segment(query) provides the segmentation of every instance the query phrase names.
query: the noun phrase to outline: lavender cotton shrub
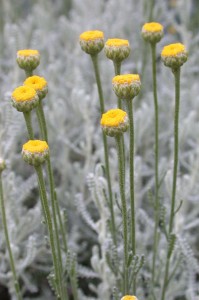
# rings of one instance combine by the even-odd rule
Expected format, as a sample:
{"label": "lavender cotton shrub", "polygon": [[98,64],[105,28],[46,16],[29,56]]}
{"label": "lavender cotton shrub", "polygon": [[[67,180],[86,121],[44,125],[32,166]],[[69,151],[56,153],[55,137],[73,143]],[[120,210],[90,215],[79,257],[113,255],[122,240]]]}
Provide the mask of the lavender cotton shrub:
{"label": "lavender cotton shrub", "polygon": [[73,0],[14,1],[2,0],[0,15],[0,102],[0,300],[26,299],[140,300],[199,300],[199,237],[198,233],[199,223],[199,174],[198,170],[199,156],[199,139],[198,48],[199,44],[198,23],[198,1],[190,0],[140,0],[126,0],[125,4],[119,0],[85,1]]}

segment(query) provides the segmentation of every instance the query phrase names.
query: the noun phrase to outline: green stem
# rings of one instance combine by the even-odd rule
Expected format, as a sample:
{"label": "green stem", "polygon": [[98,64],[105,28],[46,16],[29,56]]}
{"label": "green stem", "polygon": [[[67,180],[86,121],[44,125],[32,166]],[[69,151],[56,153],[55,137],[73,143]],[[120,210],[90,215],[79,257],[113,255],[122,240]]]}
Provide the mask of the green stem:
{"label": "green stem", "polygon": [[[171,208],[170,213],[169,228],[169,234],[171,234],[173,230],[173,225],[175,212],[175,208],[176,188],[177,177],[178,161],[178,134],[179,118],[180,98],[180,67],[177,69],[172,70],[174,74],[175,80],[175,106],[174,127],[174,158],[173,179],[172,193]],[[162,291],[161,300],[165,299],[166,290],[168,283],[169,270],[170,262],[169,249],[169,245],[168,243],[167,254],[167,259],[164,278]]]}
{"label": "green stem", "polygon": [[29,138],[31,140],[35,139],[34,138],[34,135],[32,127],[31,115],[31,111],[27,112],[25,112],[23,113],[25,120],[28,132]]}
{"label": "green stem", "polygon": [[154,206],[155,212],[155,218],[154,235],[153,252],[152,273],[152,281],[154,285],[155,275],[155,271],[156,261],[158,242],[158,235],[159,215],[159,168],[158,164],[159,160],[159,134],[158,136],[159,128],[159,117],[158,102],[157,93],[156,72],[156,44],[151,44],[152,56],[152,65],[153,85],[154,104],[154,108],[155,122],[154,121],[155,129],[155,208]]}
{"label": "green stem", "polygon": [[56,253],[56,250],[54,240],[53,226],[52,224],[50,210],[48,204],[44,180],[41,166],[36,166],[35,169],[37,173],[39,186],[40,191],[40,195],[42,203],[42,207],[43,207],[47,224],[48,231],[50,242],[51,249],[53,262],[55,273],[55,281],[57,286],[57,290],[59,293],[60,300],[61,299],[65,299],[62,294],[62,283],[61,270],[59,269],[59,265]]}
{"label": "green stem", "polygon": [[25,73],[27,78],[31,76],[33,76],[33,71],[31,70],[25,70]]}
{"label": "green stem", "polygon": [[9,236],[8,232],[6,216],[4,201],[3,190],[2,180],[1,171],[0,174],[0,202],[2,218],[3,225],[6,242],[7,247],[9,255],[10,265],[13,275],[14,280],[14,284],[17,297],[18,300],[22,300],[22,298],[21,293],[17,276],[15,266],[14,260],[10,244]]}
{"label": "green stem", "polygon": [[39,103],[36,109],[37,110],[37,114],[39,122],[40,129],[42,133],[42,137],[48,144],[48,135],[46,123],[43,107],[41,98],[39,101]]}
{"label": "green stem", "polygon": [[[130,196],[131,216],[131,242],[131,247],[133,255],[136,255],[136,239],[135,220],[135,197],[134,192],[135,194],[134,181],[134,126],[133,107],[133,99],[127,101],[128,114],[129,118],[130,141],[129,150],[129,165],[130,163],[129,171],[130,191]],[[134,277],[133,286],[133,292],[135,295],[136,291],[136,282]]]}
{"label": "green stem", "polygon": [[41,137],[42,140],[45,140],[45,135],[43,129],[42,122],[39,109],[40,108],[36,107],[36,112],[39,125]]}
{"label": "green stem", "polygon": [[[115,245],[117,246],[116,227],[115,224],[115,219],[113,205],[113,201],[112,190],[110,174],[109,161],[108,152],[107,137],[103,131],[103,135],[104,155],[105,165],[106,171],[106,175],[108,186],[109,201],[110,205],[111,221],[111,231],[114,244]],[[100,106],[101,116],[104,112],[104,102],[102,89],[100,76],[98,64],[98,59],[97,55],[91,55],[91,57],[93,64],[98,91],[100,103]]]}
{"label": "green stem", "polygon": [[[121,69],[121,62],[117,62],[113,61],[114,64],[115,76],[118,75],[120,75]],[[122,102],[121,104],[122,100],[118,97],[118,108],[121,109],[122,107]]]}
{"label": "green stem", "polygon": [[123,156],[122,151],[123,153],[121,135],[118,135],[116,138],[117,150],[118,156],[118,160],[119,180],[120,190],[122,214],[123,229],[124,249],[124,277],[123,282],[124,290],[124,294],[128,294],[128,267],[128,222],[126,200],[125,191],[124,172],[125,172],[124,167],[123,160]]}

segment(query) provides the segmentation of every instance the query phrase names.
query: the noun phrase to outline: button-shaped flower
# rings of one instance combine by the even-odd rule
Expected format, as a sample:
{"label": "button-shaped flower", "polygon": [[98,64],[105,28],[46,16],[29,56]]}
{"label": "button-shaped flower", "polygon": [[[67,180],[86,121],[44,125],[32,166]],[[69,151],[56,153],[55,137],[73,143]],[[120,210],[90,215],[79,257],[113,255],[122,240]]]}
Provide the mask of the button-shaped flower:
{"label": "button-shaped flower", "polygon": [[176,69],[180,67],[186,62],[188,58],[188,54],[184,45],[180,43],[174,43],[176,44],[171,44],[164,47],[161,53],[161,57],[164,63],[164,65],[173,69]]}
{"label": "button-shaped flower", "polygon": [[46,141],[36,140],[29,140],[28,142],[23,145],[22,152],[22,156],[25,162],[36,167],[44,163],[49,156],[49,147]]}
{"label": "button-shaped flower", "polygon": [[137,297],[129,295],[126,295],[122,297],[121,300],[138,300]]}
{"label": "button-shaped flower", "polygon": [[12,103],[13,105],[18,111],[23,112],[28,112],[30,111],[38,105],[39,100],[38,96],[36,92],[32,87],[26,86],[19,86],[21,87],[17,87],[13,92],[11,96]]}
{"label": "button-shaped flower", "polygon": [[128,116],[126,112],[120,109],[111,109],[102,115],[101,122],[101,126],[106,135],[113,137],[115,137],[123,133],[128,130],[129,125],[129,121]]}
{"label": "button-shaped flower", "polygon": [[104,33],[101,31],[95,30],[93,31],[87,31],[82,33],[79,38],[81,48],[84,51],[88,54],[93,55],[97,54],[103,49],[104,45]]}
{"label": "button-shaped flower", "polygon": [[163,26],[159,23],[153,22],[149,22],[151,23],[145,23],[142,28],[142,37],[147,41],[154,44],[158,42],[162,39],[163,35]]}
{"label": "button-shaped flower", "polygon": [[16,59],[19,66],[21,68],[28,72],[31,72],[39,65],[40,61],[40,54],[38,50],[28,49],[22,49],[24,50],[19,50],[17,53],[17,59]]}
{"label": "button-shaped flower", "polygon": [[44,98],[46,95],[48,91],[48,85],[46,80],[42,77],[34,75],[35,76],[31,76],[26,79],[23,84],[26,86],[30,87],[36,90],[38,96],[40,100]]}
{"label": "button-shaped flower", "polygon": [[121,62],[129,56],[130,52],[130,50],[129,41],[124,39],[108,39],[105,44],[104,50],[107,57],[115,62]]}
{"label": "button-shaped flower", "polygon": [[113,89],[116,95],[121,99],[131,100],[132,99],[139,93],[141,87],[141,83],[140,78],[138,74],[127,74],[123,75],[118,75],[112,78]]}

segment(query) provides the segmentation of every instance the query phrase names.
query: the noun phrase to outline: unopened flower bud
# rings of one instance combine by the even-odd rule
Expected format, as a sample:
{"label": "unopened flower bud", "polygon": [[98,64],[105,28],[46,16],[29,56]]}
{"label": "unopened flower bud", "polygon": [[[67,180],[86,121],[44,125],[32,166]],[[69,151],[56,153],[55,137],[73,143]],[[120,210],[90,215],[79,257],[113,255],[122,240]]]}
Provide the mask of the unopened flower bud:
{"label": "unopened flower bud", "polygon": [[164,47],[161,54],[161,57],[165,66],[172,68],[173,70],[177,69],[183,65],[187,60],[188,58],[188,54],[186,50],[184,45],[180,43],[174,43],[176,44],[171,44],[167,46]]}
{"label": "unopened flower bud", "polygon": [[79,38],[81,49],[88,54],[92,55],[96,55],[97,54],[103,49],[104,45],[104,33],[101,31],[96,30],[94,31],[87,31],[82,33]]}
{"label": "unopened flower bud", "polygon": [[144,40],[153,44],[154,44],[158,42],[162,39],[163,35],[163,27],[160,23],[152,22],[150,23],[145,23],[142,28],[142,36],[144,39]]}
{"label": "unopened flower bud", "polygon": [[36,167],[45,162],[46,160],[49,156],[49,147],[46,141],[36,140],[29,140],[28,142],[23,145],[22,152],[22,156],[25,162]]}
{"label": "unopened flower bud", "polygon": [[26,79],[23,84],[26,86],[33,88],[36,91],[39,98],[41,100],[45,97],[48,91],[48,85],[46,80],[42,77],[34,75],[35,76],[31,76]]}
{"label": "unopened flower bud", "polygon": [[22,112],[28,112],[30,111],[38,105],[39,100],[38,96],[36,92],[32,87],[26,86],[20,86],[13,91],[11,98],[13,106],[19,111]]}
{"label": "unopened flower bud", "polygon": [[40,54],[38,50],[29,49],[25,49],[23,50],[19,50],[17,53],[17,59],[16,59],[19,66],[19,67],[23,69],[27,72],[31,72],[39,65],[40,61]]}
{"label": "unopened flower bud", "polygon": [[0,175],[6,167],[6,165],[5,161],[1,158],[0,159]]}
{"label": "unopened flower bud", "polygon": [[111,109],[102,115],[101,122],[101,126],[106,135],[113,137],[115,137],[119,135],[124,133],[128,129],[129,125],[129,121],[128,116],[126,112],[120,109]]}
{"label": "unopened flower bud", "polygon": [[106,43],[104,48],[105,54],[107,57],[115,62],[121,63],[119,62],[121,62],[128,57],[130,53],[130,49],[129,42],[128,40],[120,39],[108,39]]}
{"label": "unopened flower bud", "polygon": [[124,75],[118,75],[116,76],[112,79],[113,89],[116,95],[121,99],[130,100],[134,98],[139,93],[141,86],[140,78],[138,74],[126,74]]}

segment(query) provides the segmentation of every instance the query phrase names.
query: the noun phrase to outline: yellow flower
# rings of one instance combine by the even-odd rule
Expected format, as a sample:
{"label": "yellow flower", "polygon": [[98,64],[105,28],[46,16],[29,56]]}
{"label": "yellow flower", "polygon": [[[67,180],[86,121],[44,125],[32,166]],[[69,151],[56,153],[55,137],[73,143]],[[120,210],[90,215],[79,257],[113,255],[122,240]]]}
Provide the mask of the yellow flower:
{"label": "yellow flower", "polygon": [[118,75],[116,76],[112,79],[113,89],[115,93],[120,99],[124,99],[131,100],[139,93],[141,87],[141,83],[140,78],[138,74],[127,74],[123,75]]}
{"label": "yellow flower", "polygon": [[30,111],[31,110],[38,105],[39,98],[38,97],[36,92],[32,87],[26,86],[20,86],[14,90],[11,96],[12,103],[15,108],[19,111],[24,112]]}
{"label": "yellow flower", "polygon": [[25,162],[29,163],[30,165],[37,166],[38,166],[46,161],[45,160],[49,157],[49,147],[46,141],[36,140],[29,140],[28,142],[23,145],[22,152],[22,156]]}
{"label": "yellow flower", "polygon": [[80,47],[81,45],[82,50],[88,54],[92,55],[96,55],[97,54],[103,49],[104,45],[104,34],[103,32],[98,30],[93,30],[95,31],[87,31],[82,33],[79,37]]}
{"label": "yellow flower", "polygon": [[129,295],[126,295],[122,297],[121,300],[138,300],[137,297]]}
{"label": "yellow flower", "polygon": [[48,91],[48,87],[47,82],[43,77],[37,76],[36,75],[34,76],[28,77],[24,82],[23,84],[26,86],[27,86],[31,87],[35,89],[39,97],[39,99],[43,99],[46,95]]}
{"label": "yellow flower", "polygon": [[108,58],[116,62],[120,62],[127,58],[129,56],[130,52],[129,40],[121,39],[114,38],[116,39],[108,39],[106,43],[105,44],[105,49],[104,47],[105,54]]}
{"label": "yellow flower", "polygon": [[24,49],[22,50],[18,50],[17,53],[17,62],[20,68],[24,69],[27,72],[31,72],[39,65],[40,61],[40,54],[38,50],[28,49]]}
{"label": "yellow flower", "polygon": [[145,23],[142,28],[142,30],[150,32],[158,32],[163,31],[163,26],[159,23],[155,22],[151,22],[149,23]]}
{"label": "yellow flower", "polygon": [[164,47],[161,54],[162,59],[166,67],[167,66],[173,68],[171,69],[176,69],[183,65],[187,60],[188,56],[188,54],[184,45],[180,43],[174,43],[176,44],[171,44]]}
{"label": "yellow flower", "polygon": [[83,32],[80,36],[80,40],[87,41],[95,40],[99,39],[103,39],[104,38],[104,34],[103,32],[98,30],[93,30],[95,31],[89,31]]}
{"label": "yellow flower", "polygon": [[107,135],[112,136],[116,136],[124,132],[128,129],[129,122],[127,113],[124,111],[120,109],[111,109],[102,115],[101,122],[100,121],[102,128]]}
{"label": "yellow flower", "polygon": [[145,40],[153,44],[154,44],[160,41],[163,36],[163,27],[160,23],[152,22],[150,23],[145,23],[142,28],[142,35],[144,39]]}
{"label": "yellow flower", "polygon": [[24,49],[22,50],[18,50],[17,53],[17,57],[26,56],[37,56],[39,55],[39,51],[38,50],[28,49]]}

